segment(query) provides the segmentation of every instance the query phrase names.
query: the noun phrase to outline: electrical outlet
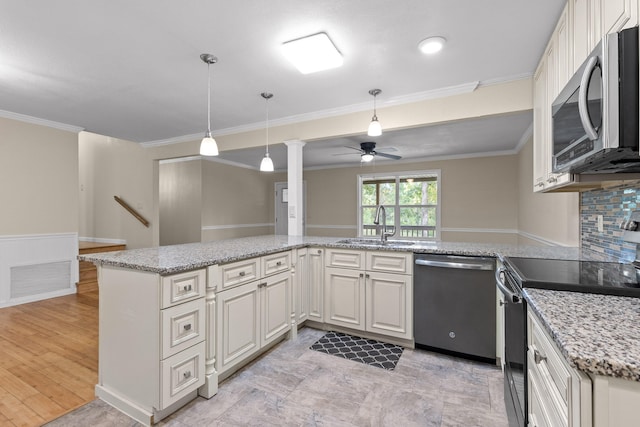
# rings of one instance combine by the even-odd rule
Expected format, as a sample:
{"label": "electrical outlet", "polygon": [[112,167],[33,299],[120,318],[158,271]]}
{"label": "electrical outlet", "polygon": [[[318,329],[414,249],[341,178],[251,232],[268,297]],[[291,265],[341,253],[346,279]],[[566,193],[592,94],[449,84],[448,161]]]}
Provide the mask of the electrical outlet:
{"label": "electrical outlet", "polygon": [[603,222],[603,215],[597,215],[597,228],[598,232],[602,233],[604,231]]}

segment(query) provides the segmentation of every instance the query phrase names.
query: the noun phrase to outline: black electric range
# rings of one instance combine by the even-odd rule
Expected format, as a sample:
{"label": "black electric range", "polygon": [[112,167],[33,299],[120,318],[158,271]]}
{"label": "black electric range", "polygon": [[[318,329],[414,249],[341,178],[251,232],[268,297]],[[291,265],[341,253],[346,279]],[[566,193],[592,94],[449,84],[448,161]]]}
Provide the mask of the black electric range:
{"label": "black electric range", "polygon": [[506,266],[514,273],[521,288],[538,288],[604,294],[635,297],[640,297],[640,274],[633,264],[629,263],[565,260],[510,257],[505,260]]}

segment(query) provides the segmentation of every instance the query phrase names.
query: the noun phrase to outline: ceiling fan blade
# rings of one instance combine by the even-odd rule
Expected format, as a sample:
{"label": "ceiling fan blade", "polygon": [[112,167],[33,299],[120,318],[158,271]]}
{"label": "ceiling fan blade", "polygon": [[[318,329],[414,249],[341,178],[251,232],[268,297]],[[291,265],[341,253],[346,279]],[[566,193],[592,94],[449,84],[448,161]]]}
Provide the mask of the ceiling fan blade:
{"label": "ceiling fan blade", "polygon": [[376,152],[376,156],[378,156],[385,157],[390,159],[397,160],[401,159],[402,157],[397,155],[389,154],[381,152]]}
{"label": "ceiling fan blade", "polygon": [[357,148],[349,146],[344,146],[344,148],[348,148],[359,152],[361,152],[363,151],[359,148]]}

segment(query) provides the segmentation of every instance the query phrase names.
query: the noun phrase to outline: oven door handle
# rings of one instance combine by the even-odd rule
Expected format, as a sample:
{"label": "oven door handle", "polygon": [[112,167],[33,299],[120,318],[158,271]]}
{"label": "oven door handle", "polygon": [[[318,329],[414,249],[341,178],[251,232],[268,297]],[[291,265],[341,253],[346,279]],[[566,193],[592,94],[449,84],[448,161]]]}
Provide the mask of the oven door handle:
{"label": "oven door handle", "polygon": [[495,276],[497,286],[503,294],[507,297],[509,302],[514,303],[521,303],[521,297],[509,289],[506,284],[502,280],[501,275],[506,275],[505,268],[501,267],[496,269]]}
{"label": "oven door handle", "polygon": [[578,103],[579,116],[583,127],[586,134],[591,141],[598,139],[598,134],[591,121],[588,110],[588,88],[589,80],[593,71],[597,64],[598,59],[597,56],[592,56],[586,64],[582,77],[580,85]]}

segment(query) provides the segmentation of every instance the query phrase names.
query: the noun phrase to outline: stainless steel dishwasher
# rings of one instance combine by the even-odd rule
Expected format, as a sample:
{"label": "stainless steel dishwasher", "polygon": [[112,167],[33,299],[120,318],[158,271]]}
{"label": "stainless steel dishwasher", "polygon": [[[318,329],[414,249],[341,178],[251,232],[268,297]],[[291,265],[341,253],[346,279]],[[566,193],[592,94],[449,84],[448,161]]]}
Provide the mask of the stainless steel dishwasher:
{"label": "stainless steel dishwasher", "polygon": [[496,259],[488,257],[480,257],[426,254],[414,254],[414,334],[416,347],[429,349],[491,363],[496,362],[496,290],[494,274]]}

